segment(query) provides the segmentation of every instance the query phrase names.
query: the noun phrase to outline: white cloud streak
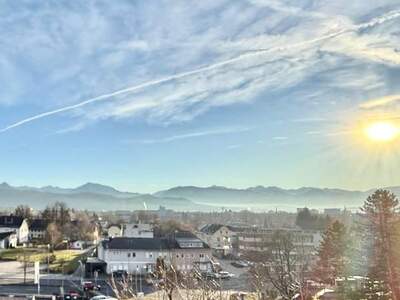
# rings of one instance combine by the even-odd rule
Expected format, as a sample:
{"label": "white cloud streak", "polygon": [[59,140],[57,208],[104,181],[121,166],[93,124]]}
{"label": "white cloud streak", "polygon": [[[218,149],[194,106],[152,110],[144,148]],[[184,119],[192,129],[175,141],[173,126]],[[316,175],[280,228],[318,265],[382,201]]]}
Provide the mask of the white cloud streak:
{"label": "white cloud streak", "polygon": [[215,135],[221,135],[246,132],[251,130],[253,128],[241,127],[231,127],[229,128],[225,128],[213,129],[195,132],[186,133],[184,134],[174,135],[157,139],[150,139],[135,141],[129,141],[130,143],[153,144],[164,143],[168,143],[181,140],[196,138]]}
{"label": "white cloud streak", "polygon": [[359,105],[360,108],[365,109],[369,109],[376,108],[389,105],[394,103],[400,101],[400,94],[396,94],[398,95],[388,95],[383,97],[372,99],[369,100]]}
{"label": "white cloud streak", "polygon": [[[34,121],[77,109],[96,103],[114,99],[119,96],[131,94],[147,88],[152,87],[174,81],[181,80],[188,77],[218,69],[222,67],[235,64],[246,59],[253,58],[262,55],[274,53],[281,55],[297,49],[301,50],[312,45],[320,45],[322,42],[336,38],[345,34],[357,32],[363,30],[368,29],[394,19],[400,17],[400,10],[393,10],[381,16],[364,23],[357,25],[348,26],[338,29],[333,29],[329,32],[318,37],[289,44],[285,43],[280,46],[273,46],[269,48],[256,49],[249,51],[244,50],[242,54],[219,62],[184,72],[149,81],[112,92],[93,97],[75,104],[69,105],[42,113],[26,118],[0,129],[0,134]],[[397,62],[397,56],[392,53],[386,54],[381,51],[382,59],[392,59],[393,62]],[[263,78],[263,82],[255,83],[260,85],[260,87],[270,80],[269,78]],[[156,109],[157,103],[150,105]],[[343,49],[339,48],[340,52],[347,52]],[[211,96],[204,93],[203,97]],[[378,50],[373,53],[378,53]],[[364,49],[358,49],[361,51]]]}

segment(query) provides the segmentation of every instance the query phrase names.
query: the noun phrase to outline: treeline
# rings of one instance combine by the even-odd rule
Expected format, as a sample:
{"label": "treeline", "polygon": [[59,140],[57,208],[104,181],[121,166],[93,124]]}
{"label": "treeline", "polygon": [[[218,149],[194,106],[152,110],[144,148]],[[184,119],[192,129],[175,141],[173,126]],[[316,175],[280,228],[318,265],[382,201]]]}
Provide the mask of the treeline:
{"label": "treeline", "polygon": [[306,207],[299,211],[296,217],[296,225],[305,230],[324,230],[328,227],[327,226],[331,221],[330,217],[327,215],[312,214],[308,208]]}
{"label": "treeline", "polygon": [[97,226],[93,221],[97,219],[97,216],[84,211],[76,211],[70,208],[64,202],[56,202],[55,204],[49,205],[35,217],[32,214],[32,209],[28,206],[19,206],[15,209],[14,214],[25,218],[31,223],[34,219],[41,219],[46,226],[46,233],[41,242],[47,243],[54,247],[55,247],[64,241],[80,240],[89,241],[94,239],[95,226]]}

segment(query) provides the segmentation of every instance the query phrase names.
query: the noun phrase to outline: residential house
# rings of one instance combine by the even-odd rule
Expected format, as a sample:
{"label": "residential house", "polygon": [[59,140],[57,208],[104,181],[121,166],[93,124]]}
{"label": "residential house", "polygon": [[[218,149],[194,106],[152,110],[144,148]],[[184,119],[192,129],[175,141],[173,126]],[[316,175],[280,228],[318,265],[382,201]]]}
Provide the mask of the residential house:
{"label": "residential house", "polygon": [[29,226],[27,220],[21,217],[11,215],[9,216],[0,216],[0,233],[3,232],[14,232],[16,233],[17,241],[18,244],[23,244],[28,242],[29,238]]}
{"label": "residential house", "polygon": [[199,238],[209,245],[214,251],[216,254],[225,255],[232,253],[234,249],[235,243],[237,240],[237,233],[243,229],[227,225],[217,224],[208,224],[200,228],[200,229],[196,234]]}
{"label": "residential house", "polygon": [[15,248],[17,245],[17,237],[15,231],[11,231],[7,232],[0,232],[0,249],[2,249]]}
{"label": "residential house", "polygon": [[174,265],[179,271],[189,271],[193,268],[196,267],[205,272],[211,269],[211,249],[203,242],[193,235],[187,235],[184,233],[174,237],[158,238],[140,238],[118,237],[103,241],[98,247],[98,258],[106,263],[106,271],[108,274],[118,271],[125,271],[129,273],[136,273],[145,274],[154,271],[157,258],[162,257],[166,263]]}
{"label": "residential house", "polygon": [[123,234],[124,237],[141,238],[154,238],[154,234],[153,225],[151,224],[136,223],[134,224],[126,224],[124,225]]}
{"label": "residential house", "polygon": [[46,236],[47,228],[49,223],[47,220],[41,219],[34,219],[30,222],[29,227],[29,239],[30,241],[37,240],[43,240]]}

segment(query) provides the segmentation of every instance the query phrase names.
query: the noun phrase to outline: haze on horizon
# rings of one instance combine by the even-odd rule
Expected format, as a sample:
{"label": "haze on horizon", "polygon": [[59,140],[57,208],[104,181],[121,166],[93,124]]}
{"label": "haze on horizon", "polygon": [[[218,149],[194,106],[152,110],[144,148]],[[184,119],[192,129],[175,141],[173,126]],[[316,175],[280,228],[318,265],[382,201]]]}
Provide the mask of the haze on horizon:
{"label": "haze on horizon", "polygon": [[198,2],[174,1],[133,2],[129,1],[45,2],[26,3],[11,1],[0,4],[0,83],[0,180],[16,186],[46,186],[76,187],[86,182],[96,182],[133,192],[153,192],[175,186],[222,186],[241,188],[260,185],[293,188],[305,186],[340,188],[365,191],[371,188],[400,185],[399,151],[400,49],[400,6],[397,0],[388,0],[371,3],[339,0],[334,2],[309,0],[292,1],[260,0],[237,1],[207,0]]}

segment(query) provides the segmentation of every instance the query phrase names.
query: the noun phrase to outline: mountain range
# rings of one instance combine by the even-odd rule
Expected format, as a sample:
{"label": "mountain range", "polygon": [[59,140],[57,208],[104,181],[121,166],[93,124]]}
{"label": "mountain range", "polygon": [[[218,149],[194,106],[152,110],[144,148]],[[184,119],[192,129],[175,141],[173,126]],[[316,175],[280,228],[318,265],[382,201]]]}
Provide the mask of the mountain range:
{"label": "mountain range", "polygon": [[[3,182],[0,186],[0,208],[10,208],[21,204],[25,204],[37,209],[42,209],[47,205],[59,201],[65,202],[70,207],[92,210],[120,210],[157,209],[161,206],[180,211],[207,211],[219,209],[223,207],[229,209],[237,209],[268,210],[277,208],[283,210],[293,211],[298,207],[313,207],[317,208],[338,207],[356,208],[361,206],[366,197],[374,191],[374,189],[363,191],[352,191],[341,189],[306,187],[295,189],[285,189],[271,186],[269,187],[259,186],[242,189],[237,189],[220,186],[201,187],[191,186],[180,186],[150,194],[145,194],[120,191],[112,187],[95,183],[87,183],[75,188],[63,188],[52,186],[47,186],[38,188],[26,186],[16,187]],[[400,186],[386,188],[400,196]]]}

